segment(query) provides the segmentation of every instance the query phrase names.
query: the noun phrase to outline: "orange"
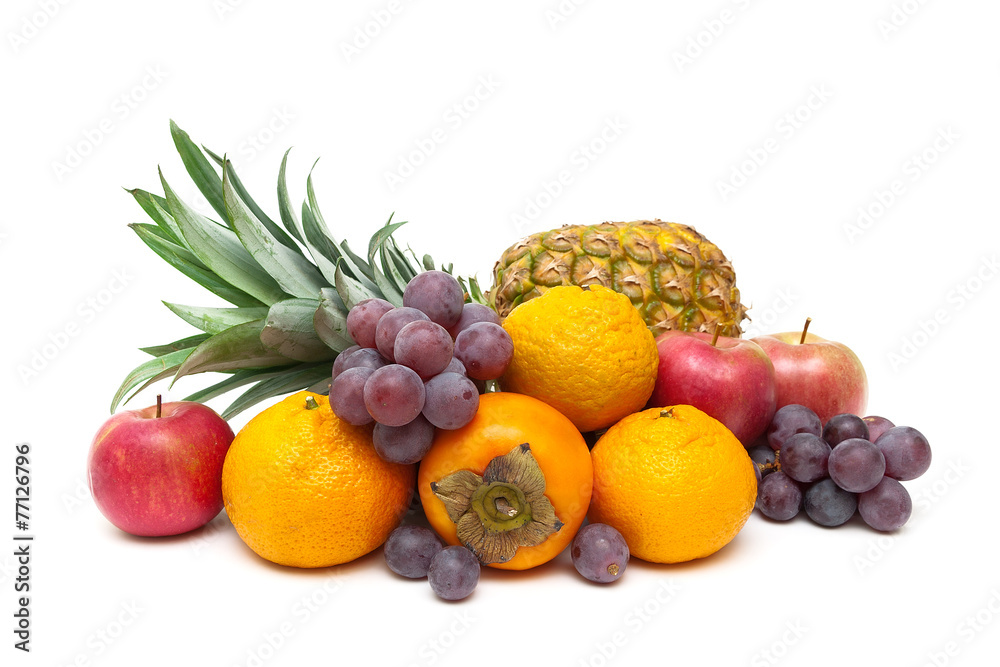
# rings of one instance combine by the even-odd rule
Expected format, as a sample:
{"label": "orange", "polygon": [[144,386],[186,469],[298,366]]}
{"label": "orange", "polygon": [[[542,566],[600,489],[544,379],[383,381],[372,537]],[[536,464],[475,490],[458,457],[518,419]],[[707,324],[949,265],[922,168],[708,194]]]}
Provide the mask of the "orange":
{"label": "orange", "polygon": [[416,467],[385,462],[376,454],[372,442],[372,426],[354,426],[334,416],[327,397],[303,390],[262,411],[240,430],[229,449],[223,466],[222,489],[226,512],[242,540],[260,556],[277,564],[307,568],[326,567],[351,561],[379,547],[397,525],[410,504]]}
{"label": "orange", "polygon": [[651,562],[678,563],[709,556],[728,544],[741,530],[751,513],[756,499],[756,479],[752,462],[741,443],[723,424],[692,406],[681,405],[668,408],[653,408],[626,417],[607,431],[592,450],[595,477],[593,497],[589,515],[591,521],[610,524],[624,536],[632,555]]}
{"label": "orange", "polygon": [[432,491],[432,485],[459,471],[469,471],[482,476],[491,460],[507,455],[524,443],[528,444],[531,453],[544,476],[544,496],[550,503],[561,526],[539,544],[518,546],[513,557],[506,561],[486,564],[499,569],[520,570],[537,566],[554,558],[570,543],[583,522],[590,502],[593,478],[591,461],[587,446],[580,433],[568,419],[553,408],[535,398],[508,392],[498,392],[481,395],[478,412],[470,423],[458,430],[438,430],[432,447],[420,463],[417,486],[427,519],[439,535],[451,545],[461,544],[456,523],[449,514],[445,503]]}
{"label": "orange", "polygon": [[569,418],[581,432],[608,427],[623,417],[644,407],[654,388],[658,362],[658,352],[654,338],[627,296],[595,284],[586,289],[575,286],[560,286],[549,289],[541,296],[518,305],[506,318],[503,325],[515,344],[513,358],[500,383],[503,389],[536,397],[554,407]]}

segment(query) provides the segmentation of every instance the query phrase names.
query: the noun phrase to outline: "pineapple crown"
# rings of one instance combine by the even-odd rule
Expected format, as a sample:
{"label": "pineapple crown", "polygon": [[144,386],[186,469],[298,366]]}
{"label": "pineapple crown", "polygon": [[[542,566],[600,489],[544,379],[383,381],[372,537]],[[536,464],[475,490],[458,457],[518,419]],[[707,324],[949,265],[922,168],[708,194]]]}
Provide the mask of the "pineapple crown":
{"label": "pineapple crown", "polygon": [[[197,145],[171,120],[172,139],[190,177],[222,222],[201,215],[177,196],[160,171],[163,197],[140,189],[128,190],[152,221],[128,225],[148,247],[177,270],[229,303],[232,307],[202,307],[163,302],[172,312],[199,330],[197,334],[169,343],[139,349],[153,357],[130,371],[112,399],[111,412],[156,381],[212,371],[228,375],[222,380],[183,399],[202,402],[251,384],[221,415],[227,419],[263,400],[306,388],[321,393],[328,391],[333,360],[340,351],[354,345],[345,325],[350,307],[367,298],[382,298],[399,307],[405,285],[420,271],[436,268],[429,254],[420,259],[407,247],[411,259],[397,245],[392,234],[406,223],[389,220],[370,238],[366,258],[332,235],[319,209],[310,169],[300,215],[296,215],[286,183],[287,150],[282,160],[277,181],[279,224],[269,217],[246,191],[229,159]],[[469,300],[487,303],[475,278],[459,278]],[[452,273],[451,263],[439,268]]]}

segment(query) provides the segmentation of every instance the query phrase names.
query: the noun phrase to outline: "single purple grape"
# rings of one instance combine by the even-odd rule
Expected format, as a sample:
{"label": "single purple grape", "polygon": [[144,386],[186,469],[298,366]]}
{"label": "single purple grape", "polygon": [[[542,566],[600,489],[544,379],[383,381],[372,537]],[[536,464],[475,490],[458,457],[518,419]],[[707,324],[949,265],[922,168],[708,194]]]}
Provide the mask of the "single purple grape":
{"label": "single purple grape", "polygon": [[804,508],[808,516],[817,524],[828,527],[838,526],[849,520],[855,513],[858,503],[856,494],[844,490],[837,486],[830,477],[819,481],[809,487],[804,494]]}
{"label": "single purple grape", "polygon": [[869,431],[868,440],[874,442],[885,432],[896,425],[892,421],[880,416],[871,415],[863,417]]}
{"label": "single purple grape", "polygon": [[363,367],[375,370],[391,363],[375,349],[371,348],[360,348],[352,353],[344,362],[342,366],[342,370],[347,370],[351,368],[356,368]]}
{"label": "single purple grape", "polygon": [[464,301],[464,291],[457,279],[449,273],[437,270],[433,270],[419,273],[407,283],[403,293],[403,306],[415,308],[426,314],[430,320],[446,328],[451,328],[458,322],[462,314]]}
{"label": "single purple grape", "polygon": [[426,314],[415,308],[401,307],[387,312],[380,318],[376,327],[375,339],[376,347],[383,356],[390,361],[394,362],[394,348],[396,337],[401,329],[406,325],[415,321],[425,321],[429,319]]}
{"label": "single purple grape", "polygon": [[357,303],[348,313],[346,320],[346,325],[348,333],[359,346],[366,348],[375,348],[375,333],[378,322],[383,315],[395,307],[386,300],[378,298],[370,298]]}
{"label": "single purple grape", "polygon": [[499,378],[507,368],[513,356],[513,342],[509,334],[499,325],[489,322],[477,322],[462,331],[455,339],[454,356],[462,362],[470,378],[478,380],[490,380]]}
{"label": "single purple grape", "polygon": [[906,489],[897,481],[890,477],[885,477],[873,488],[860,494],[858,498],[858,510],[863,520],[871,527],[877,530],[886,532],[895,530],[903,526],[909,518],[912,512],[912,501]]}
{"label": "single purple grape", "polygon": [[768,443],[775,451],[779,451],[786,440],[796,433],[811,433],[818,436],[822,435],[822,424],[816,413],[807,407],[797,404],[792,404],[781,407],[777,410],[767,430],[767,437]]}
{"label": "single purple grape", "polygon": [[479,561],[469,549],[463,546],[450,546],[442,549],[432,558],[427,574],[430,585],[435,594],[446,600],[459,600],[468,597],[475,589],[479,581],[481,568]]}
{"label": "single purple grape", "polygon": [[365,383],[364,392],[364,402],[368,411],[377,422],[390,426],[403,426],[417,417],[423,408],[425,397],[424,385],[415,371],[398,364],[390,364],[374,371]]}
{"label": "single purple grape", "polygon": [[332,371],[332,378],[335,379],[344,369],[344,365],[348,357],[354,352],[362,348],[358,345],[353,345],[341,351],[334,360]]}
{"label": "single purple grape", "polygon": [[571,553],[572,562],[577,570],[584,578],[597,583],[609,583],[618,580],[624,572],[630,557],[629,549],[625,540],[618,530],[607,524],[597,523],[587,525],[580,529],[572,542]]}
{"label": "single purple grape", "polygon": [[364,391],[368,379],[375,371],[367,366],[343,370],[332,382],[329,394],[329,400],[332,411],[339,418],[353,425],[363,425],[372,422],[372,417],[366,407],[364,399]]}
{"label": "single purple grape", "polygon": [[822,435],[823,439],[832,447],[849,438],[858,438],[869,439],[869,434],[867,425],[861,417],[850,413],[842,413],[830,418],[824,427]]}
{"label": "single purple grape", "polygon": [[430,379],[425,384],[425,398],[423,414],[431,424],[442,429],[453,430],[463,427],[473,419],[478,411],[480,394],[472,380],[457,373],[442,373]]}
{"label": "single purple grape", "polygon": [[479,322],[491,322],[498,325],[502,323],[499,316],[491,307],[478,303],[466,303],[463,307],[461,316],[456,324],[448,329],[454,339],[459,333],[472,324]]}
{"label": "single purple grape", "polygon": [[928,440],[917,429],[906,426],[897,426],[889,429],[876,440],[875,444],[882,453],[885,458],[886,465],[885,474],[889,477],[902,481],[912,480],[924,474],[930,467],[932,455]]}
{"label": "single purple grape", "polygon": [[419,579],[427,576],[431,561],[436,554],[441,551],[443,546],[437,535],[430,529],[422,526],[412,525],[403,525],[396,528],[389,536],[384,545],[384,555],[388,567],[397,574],[408,578]]}
{"label": "single purple grape", "polygon": [[390,426],[380,423],[376,423],[372,437],[376,452],[384,461],[403,464],[411,464],[420,461],[430,449],[433,443],[435,432],[434,426],[422,415],[418,415],[411,421],[401,426]]}
{"label": "single purple grape", "polygon": [[394,358],[396,362],[404,365],[417,372],[421,379],[426,380],[442,372],[453,358],[454,343],[449,333],[441,326],[431,321],[415,321],[406,325],[399,330],[394,343]]}
{"label": "single purple grape", "polygon": [[780,460],[781,470],[794,480],[805,483],[814,482],[827,476],[827,469],[831,448],[823,438],[810,433],[796,433],[786,440],[780,452]]}
{"label": "single purple grape", "polygon": [[758,493],[756,507],[767,517],[774,520],[784,521],[789,520],[796,516],[800,510],[803,498],[802,490],[798,483],[782,471],[777,471],[764,478],[758,487]]}
{"label": "single purple grape", "polygon": [[882,478],[885,472],[885,459],[879,448],[869,441],[861,438],[850,438],[839,443],[830,453],[828,463],[828,474],[838,486],[847,491],[861,493],[874,488]]}

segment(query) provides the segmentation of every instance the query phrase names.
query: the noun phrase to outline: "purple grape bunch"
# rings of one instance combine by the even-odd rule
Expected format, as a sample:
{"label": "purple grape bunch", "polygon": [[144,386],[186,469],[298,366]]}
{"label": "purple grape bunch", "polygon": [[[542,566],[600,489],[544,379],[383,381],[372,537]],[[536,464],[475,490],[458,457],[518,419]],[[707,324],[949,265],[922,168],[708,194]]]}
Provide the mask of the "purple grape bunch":
{"label": "purple grape bunch", "polygon": [[767,443],[750,447],[747,452],[756,465],[759,477],[756,507],[763,515],[774,520],[785,521],[796,517],[803,509],[809,518],[819,525],[832,527],[844,524],[857,513],[866,524],[878,531],[894,531],[906,523],[912,513],[912,500],[901,482],[917,478],[930,468],[931,449],[926,437],[916,429],[908,426],[895,426],[889,419],[873,415],[862,417],[847,413],[834,416],[824,425],[813,411],[803,405],[787,405],[777,411],[766,433]]}
{"label": "purple grape bunch", "polygon": [[401,307],[379,298],[361,300],[350,309],[345,328],[356,344],[340,353],[334,363],[329,398],[332,411],[341,419],[356,426],[375,422],[373,439],[377,453],[387,461],[412,464],[422,459],[432,445],[436,429],[459,429],[471,421],[478,410],[480,391],[485,381],[498,379],[505,371],[513,356],[513,343],[494,311],[486,305],[464,302],[465,293],[458,280],[445,271],[431,270],[416,275],[404,289]]}

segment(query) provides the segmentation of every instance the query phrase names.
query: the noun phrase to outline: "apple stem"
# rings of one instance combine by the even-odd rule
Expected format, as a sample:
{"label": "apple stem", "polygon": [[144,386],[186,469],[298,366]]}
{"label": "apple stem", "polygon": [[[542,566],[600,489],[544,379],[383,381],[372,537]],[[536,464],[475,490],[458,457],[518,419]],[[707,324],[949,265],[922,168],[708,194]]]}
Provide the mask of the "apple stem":
{"label": "apple stem", "polygon": [[800,339],[799,344],[804,344],[805,342],[808,329],[811,322],[811,317],[807,317],[805,321],[804,325]]}
{"label": "apple stem", "polygon": [[711,344],[714,348],[720,335],[720,328],[717,322],[714,328],[713,336],[711,342]]}
{"label": "apple stem", "polygon": [[157,393],[156,412],[155,416],[157,419],[161,418],[162,406],[162,395]]}

